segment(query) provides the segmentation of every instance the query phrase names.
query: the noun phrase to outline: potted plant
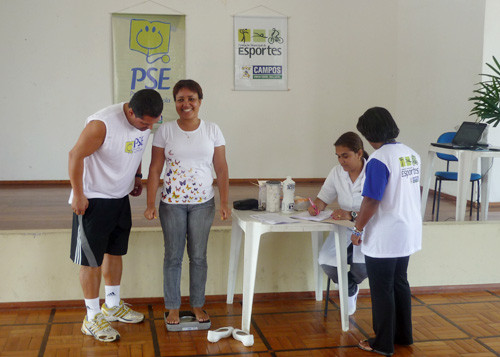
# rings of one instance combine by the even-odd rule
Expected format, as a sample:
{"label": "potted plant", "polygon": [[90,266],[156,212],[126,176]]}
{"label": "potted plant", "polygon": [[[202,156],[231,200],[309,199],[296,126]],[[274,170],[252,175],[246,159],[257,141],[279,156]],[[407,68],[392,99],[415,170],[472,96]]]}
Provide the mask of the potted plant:
{"label": "potted plant", "polygon": [[477,115],[479,121],[484,121],[489,124],[492,124],[494,128],[499,124],[500,120],[500,64],[494,56],[493,57],[494,64],[485,63],[493,72],[493,74],[480,74],[487,78],[477,84],[479,88],[473,91],[474,96],[468,99],[473,102],[474,106],[469,115]]}

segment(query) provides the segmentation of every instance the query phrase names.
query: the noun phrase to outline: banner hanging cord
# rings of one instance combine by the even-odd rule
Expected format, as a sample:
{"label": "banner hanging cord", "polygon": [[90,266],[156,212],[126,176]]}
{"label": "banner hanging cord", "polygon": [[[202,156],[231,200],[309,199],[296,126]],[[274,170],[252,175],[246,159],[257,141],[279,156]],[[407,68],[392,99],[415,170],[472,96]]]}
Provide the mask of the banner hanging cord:
{"label": "banner hanging cord", "polygon": [[264,5],[259,5],[252,8],[233,14],[233,16],[237,16],[242,15],[244,14],[260,8],[263,8],[274,13],[284,17],[288,17],[288,16],[280,12],[270,8]]}
{"label": "banner hanging cord", "polygon": [[177,10],[162,4],[156,1],[152,0],[148,0],[138,3],[134,4],[115,12],[120,13],[135,7],[140,6],[147,3],[152,3],[179,14],[183,15],[183,13]]}

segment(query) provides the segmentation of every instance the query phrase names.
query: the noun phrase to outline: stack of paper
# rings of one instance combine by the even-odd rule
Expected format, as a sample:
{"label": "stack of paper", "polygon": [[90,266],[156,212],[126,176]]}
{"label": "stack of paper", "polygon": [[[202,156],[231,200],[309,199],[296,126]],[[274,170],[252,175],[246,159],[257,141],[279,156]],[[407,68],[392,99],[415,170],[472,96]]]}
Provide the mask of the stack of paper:
{"label": "stack of paper", "polygon": [[291,216],[291,218],[306,220],[313,221],[322,221],[330,218],[330,217],[333,212],[332,210],[327,210],[321,211],[318,215],[314,216],[311,216],[307,210],[300,213]]}
{"label": "stack of paper", "polygon": [[282,224],[295,223],[299,222],[295,220],[277,213],[263,213],[259,214],[256,214],[249,216],[264,223],[271,224]]}

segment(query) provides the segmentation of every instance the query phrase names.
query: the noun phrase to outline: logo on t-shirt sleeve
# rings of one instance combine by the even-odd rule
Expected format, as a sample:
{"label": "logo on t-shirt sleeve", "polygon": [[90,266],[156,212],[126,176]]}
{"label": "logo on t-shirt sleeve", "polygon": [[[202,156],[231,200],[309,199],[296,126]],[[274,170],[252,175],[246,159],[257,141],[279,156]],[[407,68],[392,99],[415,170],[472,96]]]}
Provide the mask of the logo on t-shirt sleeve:
{"label": "logo on t-shirt sleeve", "polygon": [[140,152],[143,150],[144,144],[144,137],[142,136],[137,138],[133,141],[129,141],[125,142],[125,152],[128,153],[132,154],[135,153]]}

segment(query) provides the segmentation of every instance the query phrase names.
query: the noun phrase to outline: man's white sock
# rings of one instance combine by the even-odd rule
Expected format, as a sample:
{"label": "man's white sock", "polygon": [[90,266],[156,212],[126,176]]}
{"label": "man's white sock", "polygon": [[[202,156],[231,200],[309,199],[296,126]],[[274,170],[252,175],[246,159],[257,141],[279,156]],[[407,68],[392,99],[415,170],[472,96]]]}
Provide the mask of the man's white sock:
{"label": "man's white sock", "polygon": [[105,294],[106,294],[105,298],[105,302],[108,308],[115,307],[119,305],[120,303],[120,285],[116,285],[118,286],[105,286]]}
{"label": "man's white sock", "polygon": [[90,321],[94,319],[97,314],[101,312],[99,304],[99,297],[92,299],[85,299],[85,303],[87,311],[87,320]]}

